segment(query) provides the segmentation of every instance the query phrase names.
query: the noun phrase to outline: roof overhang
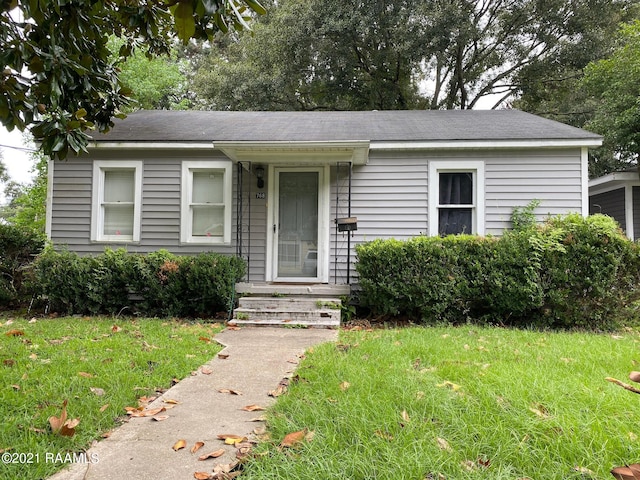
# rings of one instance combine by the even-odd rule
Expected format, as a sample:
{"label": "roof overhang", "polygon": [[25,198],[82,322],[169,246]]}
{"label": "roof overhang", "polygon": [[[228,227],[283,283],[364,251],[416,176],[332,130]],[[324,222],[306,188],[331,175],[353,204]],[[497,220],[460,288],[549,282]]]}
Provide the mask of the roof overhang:
{"label": "roof overhang", "polygon": [[640,185],[640,177],[638,171],[626,171],[624,172],[615,172],[593,179],[589,181],[589,190],[593,193],[602,193],[606,191],[618,189],[631,184]]}
{"label": "roof overhang", "polygon": [[355,165],[367,164],[370,145],[369,141],[355,140],[357,141],[326,141],[322,142],[288,141],[282,142],[278,141],[270,142],[252,141],[214,142],[213,147],[220,150],[227,156],[235,161],[249,161],[267,163],[312,163],[333,164],[343,162],[349,162]]}
{"label": "roof overhang", "polygon": [[507,140],[499,139],[477,140],[455,140],[433,141],[396,141],[376,142],[371,144],[371,150],[436,150],[447,149],[464,150],[487,149],[510,149],[533,148],[595,148],[602,145],[602,138],[586,138],[584,139],[515,139]]}

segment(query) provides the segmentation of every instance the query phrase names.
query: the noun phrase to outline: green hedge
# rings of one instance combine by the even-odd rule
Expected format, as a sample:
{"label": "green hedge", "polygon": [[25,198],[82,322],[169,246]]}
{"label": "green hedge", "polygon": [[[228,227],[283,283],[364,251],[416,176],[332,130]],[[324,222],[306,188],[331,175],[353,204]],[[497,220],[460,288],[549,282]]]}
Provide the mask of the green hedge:
{"label": "green hedge", "polygon": [[212,317],[218,312],[228,310],[232,302],[235,283],[244,276],[245,268],[243,259],[211,253],[204,253],[194,256],[177,256],[163,249],[147,255],[132,254],[123,249],[113,250],[107,249],[101,256],[83,257],[73,253],[48,249],[35,262],[34,271],[38,294],[45,299],[50,310],[64,314],[134,314],[159,317]]}
{"label": "green hedge", "polygon": [[444,237],[417,237],[406,241],[390,240],[377,240],[356,246],[361,305],[368,307],[377,315],[400,315],[418,319],[424,323],[482,321],[518,326],[609,328],[617,311],[638,294],[640,259],[638,246],[626,238],[613,219],[599,214],[585,218],[577,214],[549,219],[545,224],[507,232],[500,238],[482,237],[465,235]]}
{"label": "green hedge", "polygon": [[30,298],[30,291],[26,281],[29,268],[36,256],[44,249],[45,239],[43,235],[30,229],[0,223],[0,308],[16,308]]}

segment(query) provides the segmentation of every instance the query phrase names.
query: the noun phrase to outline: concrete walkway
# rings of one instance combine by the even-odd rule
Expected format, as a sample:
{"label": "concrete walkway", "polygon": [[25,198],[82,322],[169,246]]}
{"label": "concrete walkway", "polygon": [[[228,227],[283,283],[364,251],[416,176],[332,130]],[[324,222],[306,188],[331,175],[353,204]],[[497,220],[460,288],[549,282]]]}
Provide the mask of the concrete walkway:
{"label": "concrete walkway", "polygon": [[[293,329],[260,327],[252,328],[247,327],[237,330],[227,329],[216,336],[217,340],[226,347],[219,356],[199,369],[198,374],[181,381],[148,406],[148,410],[168,405],[165,400],[178,401],[174,407],[158,414],[169,416],[164,421],[156,421],[149,417],[133,418],[113,431],[111,435],[87,451],[87,463],[75,463],[49,480],[149,480],[193,480],[195,472],[212,472],[216,464],[228,464],[235,460],[237,449],[217,438],[218,434],[232,434],[255,439],[254,429],[264,428],[264,423],[255,421],[263,412],[241,410],[248,405],[268,406],[276,400],[268,394],[276,389],[282,379],[291,375],[304,351],[316,344],[336,340],[338,330],[318,329]],[[225,454],[218,458],[199,461],[198,456],[225,448]],[[186,440],[186,447],[176,451],[171,448],[180,440]],[[204,446],[195,453],[189,451],[198,442],[204,442]],[[240,395],[218,392],[223,389],[237,391]]]}

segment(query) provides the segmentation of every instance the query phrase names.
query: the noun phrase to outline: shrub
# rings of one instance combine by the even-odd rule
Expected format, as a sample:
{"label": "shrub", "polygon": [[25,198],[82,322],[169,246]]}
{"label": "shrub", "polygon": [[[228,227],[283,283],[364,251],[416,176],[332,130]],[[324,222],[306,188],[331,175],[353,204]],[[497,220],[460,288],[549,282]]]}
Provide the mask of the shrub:
{"label": "shrub", "polygon": [[37,255],[43,250],[45,243],[44,235],[27,228],[0,224],[0,308],[15,308],[31,296],[27,281],[25,282],[27,271]]}
{"label": "shrub", "polygon": [[147,255],[129,254],[124,249],[114,250],[107,249],[103,254],[93,257],[81,257],[74,253],[49,249],[37,259],[35,271],[40,294],[46,298],[50,309],[65,314],[112,314],[124,313],[163,317],[176,316],[186,317],[199,316],[211,316],[219,311],[228,309],[232,299],[235,284],[244,274],[244,262],[239,258],[206,253],[195,256],[177,256],[163,249]]}
{"label": "shrub", "polygon": [[357,246],[358,262],[356,266],[362,291],[360,296],[362,303],[376,314],[389,315],[409,315],[425,323],[440,322],[490,321],[508,325],[529,325],[563,327],[610,328],[618,311],[638,292],[640,265],[638,246],[626,238],[611,218],[600,215],[584,218],[578,214],[552,218],[540,226],[530,225],[507,233],[501,239],[465,235],[445,237],[418,237],[403,242],[395,240],[377,240]]}

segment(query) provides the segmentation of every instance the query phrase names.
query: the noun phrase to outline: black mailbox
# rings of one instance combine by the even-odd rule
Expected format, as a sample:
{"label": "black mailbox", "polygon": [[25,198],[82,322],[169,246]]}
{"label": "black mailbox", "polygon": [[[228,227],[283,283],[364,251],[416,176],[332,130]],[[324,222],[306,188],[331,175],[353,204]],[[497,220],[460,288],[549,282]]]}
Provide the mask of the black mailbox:
{"label": "black mailbox", "polygon": [[344,232],[353,231],[357,230],[357,217],[345,217],[343,218],[338,218],[335,220],[338,227],[338,232]]}

